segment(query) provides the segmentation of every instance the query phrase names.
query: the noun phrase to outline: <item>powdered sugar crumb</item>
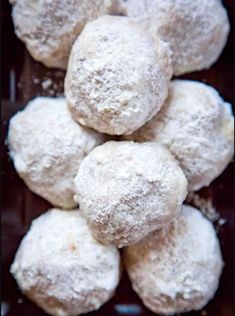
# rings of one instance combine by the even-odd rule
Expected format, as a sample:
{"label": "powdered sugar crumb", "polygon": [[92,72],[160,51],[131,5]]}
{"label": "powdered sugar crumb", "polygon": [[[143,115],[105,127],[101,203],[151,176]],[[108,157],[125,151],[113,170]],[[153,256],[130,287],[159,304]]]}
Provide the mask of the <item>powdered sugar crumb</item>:
{"label": "powdered sugar crumb", "polygon": [[218,220],[220,215],[219,214],[214,207],[212,203],[212,199],[210,198],[205,198],[196,193],[190,192],[187,197],[187,202],[189,203],[193,203],[194,206],[200,209],[203,215],[211,221],[214,222]]}
{"label": "powdered sugar crumb", "polygon": [[18,298],[17,302],[18,304],[22,304],[23,303],[23,299],[22,298]]}
{"label": "powdered sugar crumb", "polygon": [[64,89],[64,72],[60,71],[58,71],[54,73],[48,72],[46,72],[45,76],[41,78],[35,77],[37,76],[32,76],[32,81],[34,85],[39,87],[39,90],[41,87],[41,91],[36,95],[41,96],[46,96],[61,97],[65,94],[63,93]]}
{"label": "powdered sugar crumb", "polygon": [[41,83],[43,89],[45,90],[52,86],[53,82],[52,79],[48,78]]}
{"label": "powdered sugar crumb", "polygon": [[213,204],[213,201],[211,197],[203,197],[198,194],[199,193],[190,192],[187,197],[186,201],[199,209],[204,216],[208,219],[214,224],[215,224],[215,228],[217,232],[220,230],[221,226],[223,226],[227,221],[226,219],[221,217],[219,212],[216,209]]}
{"label": "powdered sugar crumb", "polygon": [[40,83],[40,79],[38,78],[33,78],[33,83],[37,85],[38,84]]}

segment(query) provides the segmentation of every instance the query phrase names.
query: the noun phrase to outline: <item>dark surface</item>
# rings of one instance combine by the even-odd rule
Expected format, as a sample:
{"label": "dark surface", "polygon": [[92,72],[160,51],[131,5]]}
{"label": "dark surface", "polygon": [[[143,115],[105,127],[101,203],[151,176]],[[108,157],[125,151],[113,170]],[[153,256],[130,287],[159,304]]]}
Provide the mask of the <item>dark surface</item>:
{"label": "dark surface", "polygon": [[[3,303],[2,316],[41,316],[46,315],[25,297],[21,294],[9,272],[9,268],[20,241],[29,227],[31,220],[47,210],[50,204],[29,191],[17,175],[7,154],[7,147],[5,143],[9,118],[17,111],[25,106],[28,101],[38,95],[52,95],[63,92],[63,72],[45,68],[30,57],[24,46],[15,36],[11,19],[9,2],[5,0],[2,3],[2,13],[3,17],[2,58],[3,63],[2,74],[2,142],[1,146],[2,164],[2,299]],[[227,221],[220,229],[219,234],[225,265],[219,289],[215,297],[202,311],[186,314],[184,315],[234,316],[234,267],[235,225],[233,189],[234,185],[233,163],[226,170],[211,186],[200,191],[201,195],[211,197],[214,205],[220,213]],[[235,104],[233,69],[234,69],[232,34],[231,31],[227,46],[219,60],[210,70],[189,74],[183,78],[200,80],[209,84],[218,89],[225,100]],[[97,312],[89,314],[92,315],[154,315],[143,306],[137,296],[132,290],[129,282],[124,272],[120,285],[114,298]],[[58,85],[53,89],[43,90],[41,83],[45,78],[49,78]],[[230,22],[234,21],[234,5],[233,0],[224,1],[230,15]]]}

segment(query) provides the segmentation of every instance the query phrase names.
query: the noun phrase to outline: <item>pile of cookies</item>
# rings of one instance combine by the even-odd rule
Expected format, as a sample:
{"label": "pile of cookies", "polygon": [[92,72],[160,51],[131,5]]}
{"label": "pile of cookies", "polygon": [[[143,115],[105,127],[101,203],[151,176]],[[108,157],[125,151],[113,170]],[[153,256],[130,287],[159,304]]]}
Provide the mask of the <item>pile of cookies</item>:
{"label": "pile of cookies", "polygon": [[[223,172],[233,156],[234,120],[230,104],[225,102],[214,88],[196,81],[172,79],[172,76],[208,68],[216,61],[225,45],[229,30],[227,13],[219,0],[126,0],[95,0],[43,0],[37,1],[13,0],[13,19],[17,36],[24,41],[33,58],[48,66],[67,70],[65,80],[65,98],[37,97],[10,120],[8,138],[9,152],[17,172],[31,190],[51,203],[54,207],[33,221],[30,230],[23,239],[10,269],[23,293],[50,315],[61,316],[74,316],[96,310],[113,296],[119,282],[122,269],[126,269],[134,289],[147,307],[155,313],[167,315],[201,309],[215,294],[224,265],[218,240],[212,224],[196,209],[184,204],[188,192],[196,191],[208,185]],[[122,248],[124,267],[122,268],[118,248]]]}

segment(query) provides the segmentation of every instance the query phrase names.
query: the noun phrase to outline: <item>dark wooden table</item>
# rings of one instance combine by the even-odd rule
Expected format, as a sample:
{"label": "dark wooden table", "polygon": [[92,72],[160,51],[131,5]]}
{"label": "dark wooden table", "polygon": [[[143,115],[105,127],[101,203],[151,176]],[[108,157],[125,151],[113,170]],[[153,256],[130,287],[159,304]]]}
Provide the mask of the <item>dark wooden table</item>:
{"label": "dark wooden table", "polygon": [[[22,181],[17,175],[8,156],[5,141],[7,133],[9,118],[16,112],[24,107],[28,101],[38,95],[60,95],[63,91],[63,85],[64,73],[46,68],[32,59],[27,52],[24,45],[15,37],[10,12],[11,8],[7,0],[2,0],[2,27],[3,31],[2,44],[2,129],[1,149],[2,161],[2,293],[2,316],[41,316],[46,315],[25,297],[21,293],[9,272],[9,268],[20,241],[28,229],[32,219],[46,211],[51,206],[47,202],[29,191]],[[225,171],[211,186],[200,191],[200,195],[211,197],[214,205],[226,222],[220,229],[219,234],[225,265],[219,289],[214,298],[203,311],[190,313],[186,315],[235,316],[234,301],[234,289],[233,285],[234,277],[235,218],[233,189],[234,185],[234,170],[232,162]],[[182,77],[202,81],[212,85],[219,90],[224,99],[235,105],[235,91],[233,73],[234,67],[233,52],[233,26],[230,34],[228,43],[222,55],[218,61],[210,70],[193,73]],[[99,316],[108,315],[154,315],[143,306],[140,300],[132,290],[126,274],[124,273],[116,294],[113,299],[98,311],[90,314]],[[233,0],[223,1],[228,10],[231,24],[234,20],[234,5]],[[46,88],[49,77],[50,87]],[[46,86],[42,82],[47,82]]]}

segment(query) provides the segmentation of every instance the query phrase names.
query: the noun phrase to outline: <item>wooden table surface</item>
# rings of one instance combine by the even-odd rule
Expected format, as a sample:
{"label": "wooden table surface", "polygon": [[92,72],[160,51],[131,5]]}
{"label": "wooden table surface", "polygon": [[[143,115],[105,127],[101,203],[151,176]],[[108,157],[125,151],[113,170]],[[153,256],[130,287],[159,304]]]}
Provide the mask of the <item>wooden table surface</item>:
{"label": "wooden table surface", "polygon": [[[64,72],[48,69],[33,60],[29,55],[24,46],[15,36],[10,13],[11,9],[7,0],[2,0],[2,28],[3,32],[2,43],[2,140],[1,146],[2,164],[2,312],[1,316],[42,316],[46,314],[22,295],[9,272],[9,268],[20,241],[28,229],[32,219],[44,212],[50,207],[49,203],[29,191],[22,181],[17,175],[9,158],[5,142],[8,126],[8,121],[11,116],[26,105],[28,101],[39,95],[60,95],[63,91]],[[226,219],[226,223],[221,227],[218,234],[221,244],[225,265],[219,288],[214,299],[201,311],[189,313],[184,315],[235,316],[234,301],[235,295],[233,283],[234,279],[234,263],[235,229],[234,190],[234,167],[232,162],[222,175],[213,182],[211,186],[200,191],[200,195],[211,198],[215,207],[222,217]],[[233,51],[233,25],[226,48],[218,61],[211,69],[182,76],[184,78],[199,80],[214,86],[221,94],[225,100],[235,104],[235,92],[233,72],[234,68]],[[112,300],[103,306],[100,310],[88,315],[135,315],[141,316],[154,315],[143,306],[140,300],[132,290],[130,283],[125,273],[124,273],[116,294]],[[234,19],[234,0],[225,0],[224,4],[228,10],[231,24]],[[46,88],[49,82],[51,87]]]}

